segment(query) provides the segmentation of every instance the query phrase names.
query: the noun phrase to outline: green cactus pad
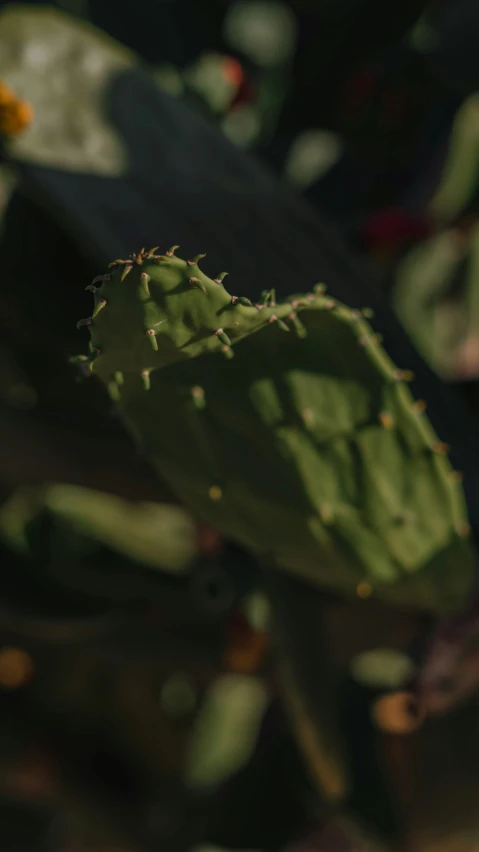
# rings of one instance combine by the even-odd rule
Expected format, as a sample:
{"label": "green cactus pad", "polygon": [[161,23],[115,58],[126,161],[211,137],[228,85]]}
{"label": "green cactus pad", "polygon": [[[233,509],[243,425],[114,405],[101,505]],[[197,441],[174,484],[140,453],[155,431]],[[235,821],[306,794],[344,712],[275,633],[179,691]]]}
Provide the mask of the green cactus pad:
{"label": "green cactus pad", "polygon": [[185,262],[174,256],[175,247],[163,256],[143,251],[111,266],[95,296],[95,305],[106,302],[87,322],[92,338],[91,369],[107,386],[126,425],[166,482],[200,517],[265,560],[342,595],[375,595],[396,605],[432,611],[454,610],[463,604],[472,586],[473,566],[465,504],[460,478],[449,463],[446,446],[440,442],[424,413],[424,404],[414,402],[405,380],[411,378],[392,364],[362,312],[351,310],[325,294],[323,285],[276,305],[274,291],[264,291],[256,306],[227,293],[220,278],[211,280],[198,269],[199,256]]}
{"label": "green cactus pad", "polygon": [[[218,352],[231,357],[231,346],[262,327],[275,324],[284,331],[290,331],[283,321],[289,317],[298,325],[292,304],[275,305],[274,291],[264,291],[256,306],[244,297],[231,296],[221,283],[227,273],[220,273],[216,279],[210,279],[199,269],[198,263],[206,255],[198,255],[185,262],[173,254],[178,247],[174,246],[163,256],[143,251],[125,261],[113,261],[107,274],[98,276],[86,289],[94,291],[94,305],[91,317],[79,320],[78,327],[90,326],[96,374],[109,382],[116,372],[134,372],[147,376],[152,370],[212,352]],[[307,297],[298,297],[297,306],[308,303]]]}

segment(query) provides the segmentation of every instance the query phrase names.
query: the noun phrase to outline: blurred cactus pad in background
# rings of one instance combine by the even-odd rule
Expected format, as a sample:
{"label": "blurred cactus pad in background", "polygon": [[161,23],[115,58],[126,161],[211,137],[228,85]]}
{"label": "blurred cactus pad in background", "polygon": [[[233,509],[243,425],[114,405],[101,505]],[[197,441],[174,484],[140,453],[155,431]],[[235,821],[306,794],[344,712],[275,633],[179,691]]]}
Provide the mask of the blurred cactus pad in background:
{"label": "blurred cactus pad in background", "polygon": [[[23,162],[83,173],[115,176],[122,173],[126,166],[126,156],[120,140],[104,113],[105,94],[115,75],[135,65],[135,57],[131,52],[89,25],[48,6],[18,6],[13,4],[0,11],[0,77],[20,97],[27,97],[32,115],[35,110],[35,121],[24,122],[27,131],[21,134],[13,133],[13,121],[20,122],[18,107],[7,112],[0,93],[1,118],[5,111],[3,131],[8,138],[8,154]],[[7,128],[7,120],[11,121],[12,129]]]}
{"label": "blurred cactus pad in background", "polygon": [[464,100],[457,112],[447,145],[446,154],[437,187],[428,202],[427,213],[432,224],[431,233],[418,244],[412,247],[399,258],[395,271],[392,297],[395,310],[420,351],[437,372],[448,381],[471,381],[479,376],[478,300],[479,288],[479,234],[476,209],[479,184],[479,96],[475,93]]}

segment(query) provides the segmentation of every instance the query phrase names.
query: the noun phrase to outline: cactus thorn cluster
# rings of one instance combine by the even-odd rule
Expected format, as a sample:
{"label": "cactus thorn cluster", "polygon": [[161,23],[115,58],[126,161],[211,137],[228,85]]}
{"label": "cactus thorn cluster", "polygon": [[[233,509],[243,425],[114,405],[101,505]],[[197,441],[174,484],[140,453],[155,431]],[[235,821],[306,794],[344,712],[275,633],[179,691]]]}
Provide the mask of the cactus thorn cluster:
{"label": "cactus thorn cluster", "polygon": [[[108,381],[107,370],[111,374],[115,366],[131,372],[132,360],[137,363],[137,374],[143,377],[154,369],[191,357],[216,350],[229,359],[234,355],[233,344],[267,324],[274,325],[282,331],[295,333],[299,338],[306,335],[306,328],[298,316],[298,310],[322,299],[327,310],[335,306],[331,299],[325,299],[323,285],[318,286],[314,292],[278,306],[274,289],[264,290],[255,305],[245,296],[229,295],[222,284],[228,272],[222,272],[214,279],[207,278],[197,265],[206,255],[201,252],[185,262],[174,255],[179,246],[173,245],[163,254],[156,254],[157,247],[132,254],[128,259],[117,259],[110,264],[108,273],[96,276],[85,289],[93,293],[95,300],[91,316],[78,321],[77,327],[91,327],[94,347],[101,350],[101,358],[91,356],[95,363],[93,371]],[[101,339],[103,326],[109,330],[126,305],[130,306],[132,319],[137,318],[137,324],[131,326],[131,337],[127,342],[122,334],[105,346]],[[191,296],[197,293],[199,297],[193,302]],[[100,311],[105,319],[101,323]],[[143,335],[146,343],[140,343]]]}

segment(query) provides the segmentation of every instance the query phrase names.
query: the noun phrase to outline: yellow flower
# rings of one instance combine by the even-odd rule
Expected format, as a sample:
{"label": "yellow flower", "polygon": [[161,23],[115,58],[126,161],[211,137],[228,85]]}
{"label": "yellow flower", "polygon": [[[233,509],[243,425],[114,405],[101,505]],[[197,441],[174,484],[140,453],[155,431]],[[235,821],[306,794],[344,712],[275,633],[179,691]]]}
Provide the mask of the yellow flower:
{"label": "yellow flower", "polygon": [[0,136],[12,137],[20,133],[28,127],[33,120],[34,114],[33,108],[29,102],[24,100],[18,99],[12,91],[4,82],[0,81]]}

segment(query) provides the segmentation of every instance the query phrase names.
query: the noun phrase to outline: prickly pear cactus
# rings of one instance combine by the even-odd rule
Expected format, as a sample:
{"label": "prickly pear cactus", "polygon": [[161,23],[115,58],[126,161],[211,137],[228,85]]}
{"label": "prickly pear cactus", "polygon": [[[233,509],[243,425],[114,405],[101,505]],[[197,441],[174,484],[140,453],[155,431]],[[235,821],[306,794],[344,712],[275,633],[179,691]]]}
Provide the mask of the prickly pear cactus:
{"label": "prickly pear cactus", "polygon": [[436,612],[461,607],[472,585],[472,555],[460,476],[450,467],[446,446],[439,441],[425,415],[423,402],[414,402],[406,383],[409,374],[394,367],[364,316],[329,297],[321,286],[276,305],[274,290],[263,293],[256,305],[225,290],[224,273],[209,279],[197,266],[204,254],[182,261],[172,248],[163,256],[152,249],[115,262],[87,288],[95,294],[92,316],[78,323],[90,328],[90,355],[76,358],[85,374],[94,373],[105,383],[125,423],[155,467],[185,503],[202,518],[265,560],[340,594],[366,596],[372,593],[389,602]]}

